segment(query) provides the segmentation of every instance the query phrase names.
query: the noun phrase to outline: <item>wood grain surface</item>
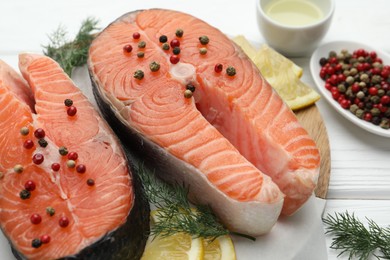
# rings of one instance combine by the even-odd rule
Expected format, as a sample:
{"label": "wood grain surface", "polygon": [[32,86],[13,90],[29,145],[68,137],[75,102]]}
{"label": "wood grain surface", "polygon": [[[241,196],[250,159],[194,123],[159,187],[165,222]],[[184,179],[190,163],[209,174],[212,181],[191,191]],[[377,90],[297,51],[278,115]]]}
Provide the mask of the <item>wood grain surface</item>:
{"label": "wood grain surface", "polygon": [[327,131],[321,115],[316,105],[309,106],[310,107],[296,111],[295,113],[303,127],[307,130],[309,134],[315,141],[320,152],[321,159],[320,170],[320,174],[315,192],[316,197],[326,199],[329,184],[331,164],[330,149]]}

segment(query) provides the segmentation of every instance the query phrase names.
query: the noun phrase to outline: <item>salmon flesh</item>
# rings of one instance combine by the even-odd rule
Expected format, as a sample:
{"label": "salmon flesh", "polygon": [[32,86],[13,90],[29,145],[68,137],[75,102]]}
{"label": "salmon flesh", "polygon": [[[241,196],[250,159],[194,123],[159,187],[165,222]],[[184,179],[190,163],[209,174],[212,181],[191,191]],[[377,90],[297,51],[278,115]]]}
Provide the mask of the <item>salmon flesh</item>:
{"label": "salmon flesh", "polygon": [[137,179],[130,168],[120,143],[108,125],[100,116],[87,99],[73,83],[56,62],[47,57],[35,54],[20,54],[19,59],[19,68],[24,78],[4,62],[0,61],[0,148],[0,228],[10,242],[14,255],[19,259],[138,259],[142,256],[146,235],[149,229],[149,206],[142,196]]}
{"label": "salmon flesh", "polygon": [[319,153],[314,142],[298,122],[293,113],[265,80],[256,67],[238,46],[217,29],[190,15],[172,10],[152,9],[127,13],[112,23],[97,36],[90,47],[88,64],[96,98],[103,114],[124,143],[139,148],[144,160],[153,164],[160,176],[170,182],[184,183],[189,186],[191,199],[210,206],[226,226],[234,231],[256,236],[268,232],[276,222],[281,212],[290,215],[297,211],[313,193],[319,173]]}

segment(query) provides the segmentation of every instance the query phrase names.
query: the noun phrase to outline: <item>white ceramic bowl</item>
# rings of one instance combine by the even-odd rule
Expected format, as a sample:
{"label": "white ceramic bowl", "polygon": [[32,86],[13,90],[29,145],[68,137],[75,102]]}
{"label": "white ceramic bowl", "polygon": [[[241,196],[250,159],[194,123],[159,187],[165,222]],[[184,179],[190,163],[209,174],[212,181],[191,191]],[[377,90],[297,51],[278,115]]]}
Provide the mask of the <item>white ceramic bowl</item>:
{"label": "white ceramic bowl", "polygon": [[375,51],[379,57],[383,60],[383,64],[390,64],[390,55],[384,52],[366,44],[350,41],[336,41],[327,43],[319,47],[313,54],[310,61],[310,68],[311,74],[313,78],[322,97],[326,99],[332,107],[348,120],[365,130],[370,132],[381,136],[390,138],[390,129],[384,129],[371,123],[358,118],[349,111],[350,110],[343,109],[337,101],[333,99],[331,93],[325,87],[325,82],[321,79],[319,75],[321,67],[318,61],[323,57],[327,57],[330,51],[335,51],[338,53],[343,49],[347,50],[351,53],[355,50],[360,49],[364,49],[368,51]]}
{"label": "white ceramic bowl", "polygon": [[307,0],[317,6],[323,12],[323,17],[318,21],[312,24],[303,26],[293,26],[279,23],[269,17],[265,12],[265,8],[270,2],[276,0],[256,0],[256,9],[258,25],[259,29],[267,43],[273,48],[288,57],[309,56],[315,49],[326,34],[330,26],[335,7],[335,0]]}

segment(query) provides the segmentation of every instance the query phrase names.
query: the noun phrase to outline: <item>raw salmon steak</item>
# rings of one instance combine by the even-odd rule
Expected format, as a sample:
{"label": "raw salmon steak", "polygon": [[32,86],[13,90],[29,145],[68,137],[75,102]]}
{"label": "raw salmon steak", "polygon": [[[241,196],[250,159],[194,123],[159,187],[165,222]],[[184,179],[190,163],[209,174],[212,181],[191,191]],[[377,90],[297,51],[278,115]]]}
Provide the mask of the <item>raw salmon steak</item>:
{"label": "raw salmon steak", "polygon": [[47,57],[34,54],[20,54],[19,59],[19,67],[24,79],[8,65],[0,60],[0,148],[0,225],[1,229],[10,242],[14,255],[19,259],[139,259],[142,254],[149,225],[148,219],[149,207],[136,185],[137,180],[116,137],[107,124],[94,109],[87,99],[55,62]]}
{"label": "raw salmon steak", "polygon": [[98,35],[90,47],[88,64],[96,98],[102,112],[124,142],[139,147],[144,159],[152,163],[162,178],[172,182],[184,183],[189,186],[191,199],[210,205],[226,226],[232,230],[256,236],[268,232],[275,223],[282,209],[285,214],[293,214],[311,195],[316,185],[319,171],[319,153],[314,142],[298,122],[295,116],[261,75],[259,71],[238,46],[217,29],[190,15],[170,10],[153,9],[128,13],[117,19]]}

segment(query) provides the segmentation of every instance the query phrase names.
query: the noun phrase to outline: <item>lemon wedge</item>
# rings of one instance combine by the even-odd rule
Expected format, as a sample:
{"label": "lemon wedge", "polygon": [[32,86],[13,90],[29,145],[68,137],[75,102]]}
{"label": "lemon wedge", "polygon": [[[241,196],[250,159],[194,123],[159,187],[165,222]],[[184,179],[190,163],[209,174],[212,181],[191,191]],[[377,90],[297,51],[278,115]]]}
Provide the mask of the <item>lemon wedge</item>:
{"label": "lemon wedge", "polygon": [[256,51],[254,47],[242,36],[237,36],[232,40],[237,43],[254,63],[259,69],[261,73],[264,77],[276,91],[289,107],[293,110],[298,110],[304,108],[313,104],[320,99],[320,95],[313,89],[300,80],[303,73],[303,69],[282,55],[265,44],[262,45],[259,50]]}
{"label": "lemon wedge", "polygon": [[[189,235],[184,233],[176,233],[167,237],[159,236],[149,236],[145,248],[142,258],[142,260],[185,260],[204,260],[202,259],[211,260],[217,259],[222,260],[236,260],[236,255],[234,245],[229,235],[221,236],[211,241],[211,240],[200,238],[193,238]],[[158,218],[157,210],[153,210],[151,213],[151,219],[152,225],[160,220]]]}
{"label": "lemon wedge", "polygon": [[[303,69],[267,45],[263,44],[253,58],[251,58],[252,60],[261,71],[264,77],[274,76],[276,74],[280,73],[279,66],[282,64],[286,65],[286,67],[293,71],[295,75],[299,78],[303,75]],[[266,66],[271,68],[267,69],[269,70],[264,70]],[[263,74],[263,69],[264,71],[265,74]]]}
{"label": "lemon wedge", "polygon": [[242,35],[237,35],[232,39],[235,43],[241,47],[243,51],[247,54],[247,56],[251,58],[251,59],[256,56],[257,51],[246,38]]}
{"label": "lemon wedge", "polygon": [[[143,255],[141,259],[144,260],[174,260],[178,259],[189,260],[200,260],[204,259],[204,255],[203,238],[193,238],[189,235],[184,233],[177,233],[172,235],[164,237],[160,236],[149,236],[145,248]],[[151,211],[151,218],[152,224],[159,221],[158,218],[157,210]]]}
{"label": "lemon wedge", "polygon": [[292,110],[298,110],[306,107],[313,104],[320,99],[320,96],[315,90],[308,86],[297,77],[295,73],[287,63],[283,63],[279,65],[279,69],[281,72],[274,76],[266,79],[282,98]]}
{"label": "lemon wedge", "polygon": [[147,241],[144,253],[141,259],[146,260],[159,260],[157,259],[166,260],[174,259],[193,260],[200,260],[204,259],[204,255],[203,242],[201,238],[197,238],[193,239],[189,235],[181,233],[177,233],[177,234],[165,237],[159,237],[161,236],[154,237],[150,236]]}
{"label": "lemon wedge", "polygon": [[234,246],[230,236],[225,235],[227,236],[221,236],[216,239],[212,241],[204,239],[203,241],[204,251],[204,259],[207,260],[212,260],[216,259],[225,260],[236,260],[236,255]]}

